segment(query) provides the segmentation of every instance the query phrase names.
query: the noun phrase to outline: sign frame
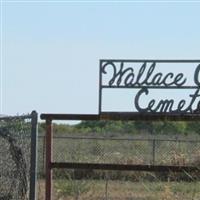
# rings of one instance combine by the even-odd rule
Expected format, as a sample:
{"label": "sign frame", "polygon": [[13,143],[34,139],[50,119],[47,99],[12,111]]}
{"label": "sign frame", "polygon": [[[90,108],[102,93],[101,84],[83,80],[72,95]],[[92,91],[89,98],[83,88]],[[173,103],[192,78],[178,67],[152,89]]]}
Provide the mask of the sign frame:
{"label": "sign frame", "polygon": [[[200,119],[200,110],[199,108],[200,104],[200,100],[198,104],[198,109],[194,110],[190,110],[190,112],[139,112],[132,111],[128,112],[122,111],[103,111],[102,107],[103,107],[102,101],[103,95],[103,89],[118,89],[122,88],[131,89],[131,88],[136,89],[148,88],[159,89],[195,89],[200,90],[200,85],[184,85],[184,82],[180,83],[183,77],[177,77],[177,81],[179,79],[179,86],[178,82],[175,84],[170,86],[162,85],[158,86],[158,85],[149,86],[137,83],[132,86],[124,84],[120,82],[117,86],[116,82],[112,85],[113,83],[105,85],[103,82],[103,76],[105,76],[105,65],[112,65],[114,69],[116,63],[121,65],[119,66],[123,68],[123,64],[126,63],[130,64],[131,63],[140,63],[145,65],[147,63],[155,63],[153,64],[162,63],[179,64],[183,63],[196,64],[197,66],[194,76],[198,72],[196,71],[200,72],[200,60],[165,60],[143,59],[137,59],[133,60],[129,59],[100,59],[99,64],[99,105],[98,111],[101,118],[105,119],[122,120],[120,119],[129,120],[161,120],[165,119],[170,120],[191,120]],[[118,76],[124,72],[119,70],[114,72],[119,74]]]}

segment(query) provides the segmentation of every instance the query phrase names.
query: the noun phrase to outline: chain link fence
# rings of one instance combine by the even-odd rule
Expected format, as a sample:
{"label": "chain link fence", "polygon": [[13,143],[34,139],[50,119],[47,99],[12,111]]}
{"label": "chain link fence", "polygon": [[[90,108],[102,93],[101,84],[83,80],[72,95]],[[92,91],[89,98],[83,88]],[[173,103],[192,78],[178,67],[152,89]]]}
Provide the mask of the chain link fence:
{"label": "chain link fence", "polygon": [[[190,173],[186,172],[155,172],[133,171],[95,170],[63,169],[53,169],[53,199],[72,200],[112,200],[116,199],[125,200],[187,200],[196,200],[200,199],[200,175],[199,171]],[[157,165],[194,166],[200,167],[200,140],[168,139],[158,139],[154,138],[146,139],[131,137],[124,138],[116,137],[73,136],[68,135],[66,136],[54,136],[53,143],[53,162],[59,162],[94,163],[125,164]],[[44,199],[43,193],[44,183],[44,172],[45,168],[44,163],[44,149],[45,141],[42,135],[39,139],[39,186],[39,200]]]}
{"label": "chain link fence", "polygon": [[33,112],[31,115],[10,117],[1,117],[0,120],[0,200],[34,200],[35,196],[35,180],[36,150],[35,152],[36,144],[36,133],[37,117],[37,113]]}
{"label": "chain link fence", "polygon": [[134,164],[157,165],[192,165],[192,166],[200,164],[200,140],[176,140],[148,139],[126,138],[114,138],[92,137],[74,137],[67,136],[63,137],[54,137],[53,152],[54,162],[68,162],[101,163],[124,164]]}

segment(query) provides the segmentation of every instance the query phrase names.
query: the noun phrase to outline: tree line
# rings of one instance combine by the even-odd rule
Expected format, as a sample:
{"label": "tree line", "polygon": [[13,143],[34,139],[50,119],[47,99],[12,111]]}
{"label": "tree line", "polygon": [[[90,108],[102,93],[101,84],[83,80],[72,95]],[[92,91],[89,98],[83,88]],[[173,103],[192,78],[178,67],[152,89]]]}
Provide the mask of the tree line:
{"label": "tree line", "polygon": [[[113,133],[121,133],[132,134],[147,133],[155,135],[158,134],[165,134],[163,135],[170,134],[186,134],[184,135],[191,134],[200,134],[200,122],[195,121],[193,122],[188,122],[182,121],[178,122],[174,121],[107,121],[101,120],[99,121],[81,121],[80,123],[72,125],[66,124],[60,124],[54,123],[53,125],[54,133],[77,133],[75,132],[84,133],[108,133],[106,132]],[[39,132],[44,134],[45,130],[45,124],[43,123],[39,123]]]}

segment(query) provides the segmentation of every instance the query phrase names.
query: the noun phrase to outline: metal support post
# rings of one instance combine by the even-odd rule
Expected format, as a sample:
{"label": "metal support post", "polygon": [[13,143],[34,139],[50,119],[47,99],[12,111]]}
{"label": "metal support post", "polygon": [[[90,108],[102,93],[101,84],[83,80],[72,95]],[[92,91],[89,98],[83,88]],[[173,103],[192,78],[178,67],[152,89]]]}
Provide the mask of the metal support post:
{"label": "metal support post", "polygon": [[52,183],[52,171],[51,167],[52,159],[52,121],[48,119],[46,121],[46,183],[45,188],[46,186],[46,191],[45,200],[51,200]]}
{"label": "metal support post", "polygon": [[155,139],[153,139],[152,144],[152,165],[155,165],[155,149],[156,143]]}
{"label": "metal support post", "polygon": [[31,161],[30,178],[30,200],[35,200],[36,198],[36,189],[37,171],[37,123],[38,115],[36,111],[33,111],[31,114]]}

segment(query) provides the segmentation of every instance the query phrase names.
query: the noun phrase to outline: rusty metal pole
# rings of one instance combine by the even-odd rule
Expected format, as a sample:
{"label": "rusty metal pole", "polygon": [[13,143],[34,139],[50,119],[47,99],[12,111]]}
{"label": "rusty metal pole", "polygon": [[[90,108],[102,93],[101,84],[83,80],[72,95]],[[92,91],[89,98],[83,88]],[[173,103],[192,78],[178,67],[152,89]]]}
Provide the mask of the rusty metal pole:
{"label": "rusty metal pole", "polygon": [[31,116],[31,164],[30,181],[30,200],[36,200],[36,189],[37,173],[37,145],[38,135],[37,127],[38,115],[36,111],[32,111]]}
{"label": "rusty metal pole", "polygon": [[48,119],[46,121],[46,186],[45,184],[46,189],[45,192],[46,192],[45,196],[45,200],[51,200],[52,183],[52,171],[51,167],[52,159],[52,120]]}

